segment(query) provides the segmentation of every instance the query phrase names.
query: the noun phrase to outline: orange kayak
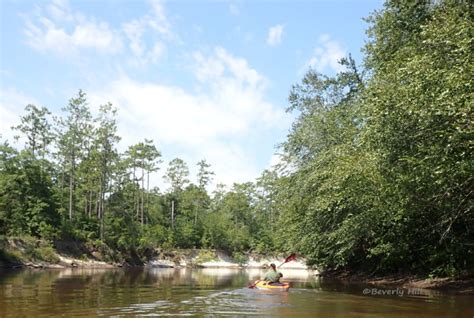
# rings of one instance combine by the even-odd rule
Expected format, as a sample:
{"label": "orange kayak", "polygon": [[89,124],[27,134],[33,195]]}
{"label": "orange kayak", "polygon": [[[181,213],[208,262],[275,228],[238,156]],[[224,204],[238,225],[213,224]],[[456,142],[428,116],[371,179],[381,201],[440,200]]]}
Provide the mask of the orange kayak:
{"label": "orange kayak", "polygon": [[255,285],[256,289],[267,290],[284,291],[288,291],[290,287],[290,283],[286,282],[278,283],[268,283],[264,281],[258,281]]}

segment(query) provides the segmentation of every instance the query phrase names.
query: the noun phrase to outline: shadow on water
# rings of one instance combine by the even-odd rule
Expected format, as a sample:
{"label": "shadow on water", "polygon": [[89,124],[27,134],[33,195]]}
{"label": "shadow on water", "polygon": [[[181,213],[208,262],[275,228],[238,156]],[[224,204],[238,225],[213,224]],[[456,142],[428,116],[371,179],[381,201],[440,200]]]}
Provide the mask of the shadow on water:
{"label": "shadow on water", "polygon": [[470,317],[474,315],[473,305],[474,297],[468,296],[443,294],[435,291],[417,289],[413,290],[390,288],[376,288],[364,285],[345,284],[327,279],[317,279],[311,272],[299,270],[282,270],[285,278],[293,284],[289,292],[270,292],[246,288],[248,283],[264,275],[262,270],[216,269],[183,269],[141,268],[124,270],[120,269],[88,269],[32,270],[0,271],[0,317],[9,317],[100,316],[254,316],[307,317]]}

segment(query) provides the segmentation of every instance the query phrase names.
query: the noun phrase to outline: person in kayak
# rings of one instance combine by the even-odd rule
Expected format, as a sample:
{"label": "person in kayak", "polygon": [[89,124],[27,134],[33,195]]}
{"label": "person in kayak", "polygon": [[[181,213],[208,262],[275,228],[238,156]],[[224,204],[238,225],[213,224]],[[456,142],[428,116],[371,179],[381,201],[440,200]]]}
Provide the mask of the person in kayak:
{"label": "person in kayak", "polygon": [[278,272],[278,276],[279,275],[277,283],[281,284],[280,280],[283,276],[284,275],[280,272]]}
{"label": "person in kayak", "polygon": [[278,272],[274,263],[271,263],[270,266],[270,270],[267,272],[262,280],[270,284],[275,283],[279,283],[279,279],[284,276],[281,274],[283,273]]}

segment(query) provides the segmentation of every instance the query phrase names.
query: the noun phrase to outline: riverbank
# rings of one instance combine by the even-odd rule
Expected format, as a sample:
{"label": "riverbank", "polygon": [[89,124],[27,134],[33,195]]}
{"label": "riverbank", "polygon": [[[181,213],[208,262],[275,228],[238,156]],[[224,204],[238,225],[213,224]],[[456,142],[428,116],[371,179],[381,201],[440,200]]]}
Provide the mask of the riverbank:
{"label": "riverbank", "polygon": [[[173,251],[161,252],[153,259],[145,263],[145,265],[155,267],[191,267],[214,268],[265,268],[272,263],[278,265],[282,264],[285,257],[282,255],[263,255],[254,253],[246,254],[239,254],[234,257],[223,251],[202,249],[178,249]],[[311,269],[306,264],[306,259],[300,258],[284,264],[282,268],[299,270],[307,270]]]}
{"label": "riverbank", "polygon": [[[11,238],[3,240],[0,245],[0,268],[111,268],[139,266],[170,268],[194,267],[209,268],[267,268],[269,263],[281,264],[286,256],[280,255],[262,255],[254,253],[246,254],[238,253],[233,256],[223,251],[207,249],[170,249],[166,250],[159,248],[139,254],[135,252],[125,256],[112,251],[106,246],[96,246],[74,242],[48,242],[28,237],[26,238]],[[309,270],[304,259],[300,258],[283,265],[287,269],[294,269]]]}
{"label": "riverbank", "polygon": [[22,238],[10,238],[0,241],[0,268],[72,268],[76,267],[87,268],[111,268],[118,267],[119,264],[105,260],[103,255],[97,252],[95,248],[74,242],[59,242],[56,244],[43,240],[30,237],[24,237]]}
{"label": "riverbank", "polygon": [[[271,262],[280,265],[283,261],[284,255],[237,254],[233,256],[223,251],[203,249],[172,249],[166,250],[158,248],[152,251],[148,251],[147,256],[139,256],[135,254],[127,259],[113,260],[112,252],[104,247],[100,248],[75,242],[57,242],[51,244],[44,241],[30,238],[23,239],[13,238],[2,242],[0,246],[0,268],[28,268],[43,269],[80,268],[101,269],[139,266],[167,268],[206,268],[253,269],[266,268]],[[334,279],[346,284],[366,284],[378,287],[418,288],[438,290],[466,294],[474,294],[474,274],[453,278],[425,277],[407,274],[376,276],[346,271],[326,271],[321,273],[316,270],[312,270],[312,274],[324,278]],[[299,256],[296,260],[283,265],[282,270],[311,270],[306,264],[305,259]]]}
{"label": "riverbank", "polygon": [[380,275],[378,276],[369,275],[362,273],[355,273],[348,271],[332,271],[328,272],[324,272],[318,275],[324,278],[334,279],[343,283],[354,284],[367,284],[375,287],[386,288],[424,289],[429,289],[462,294],[474,294],[474,273],[464,275],[457,277],[424,277],[419,275],[403,274]]}

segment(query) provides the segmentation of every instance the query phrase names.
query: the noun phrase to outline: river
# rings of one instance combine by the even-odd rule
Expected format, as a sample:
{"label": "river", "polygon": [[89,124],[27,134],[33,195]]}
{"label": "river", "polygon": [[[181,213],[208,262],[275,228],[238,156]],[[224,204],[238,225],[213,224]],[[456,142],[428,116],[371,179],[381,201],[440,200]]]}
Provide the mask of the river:
{"label": "river", "polygon": [[449,294],[426,290],[416,289],[376,288],[362,285],[344,284],[325,279],[318,279],[310,272],[299,270],[282,270],[287,280],[291,281],[293,287],[287,292],[270,292],[246,288],[248,283],[263,274],[261,270],[140,268],[136,269],[72,269],[50,270],[5,270],[0,272],[0,317],[91,317],[95,316],[116,317],[144,316],[151,317],[171,316],[224,317],[248,316],[259,317],[460,317],[474,317],[474,296]]}

